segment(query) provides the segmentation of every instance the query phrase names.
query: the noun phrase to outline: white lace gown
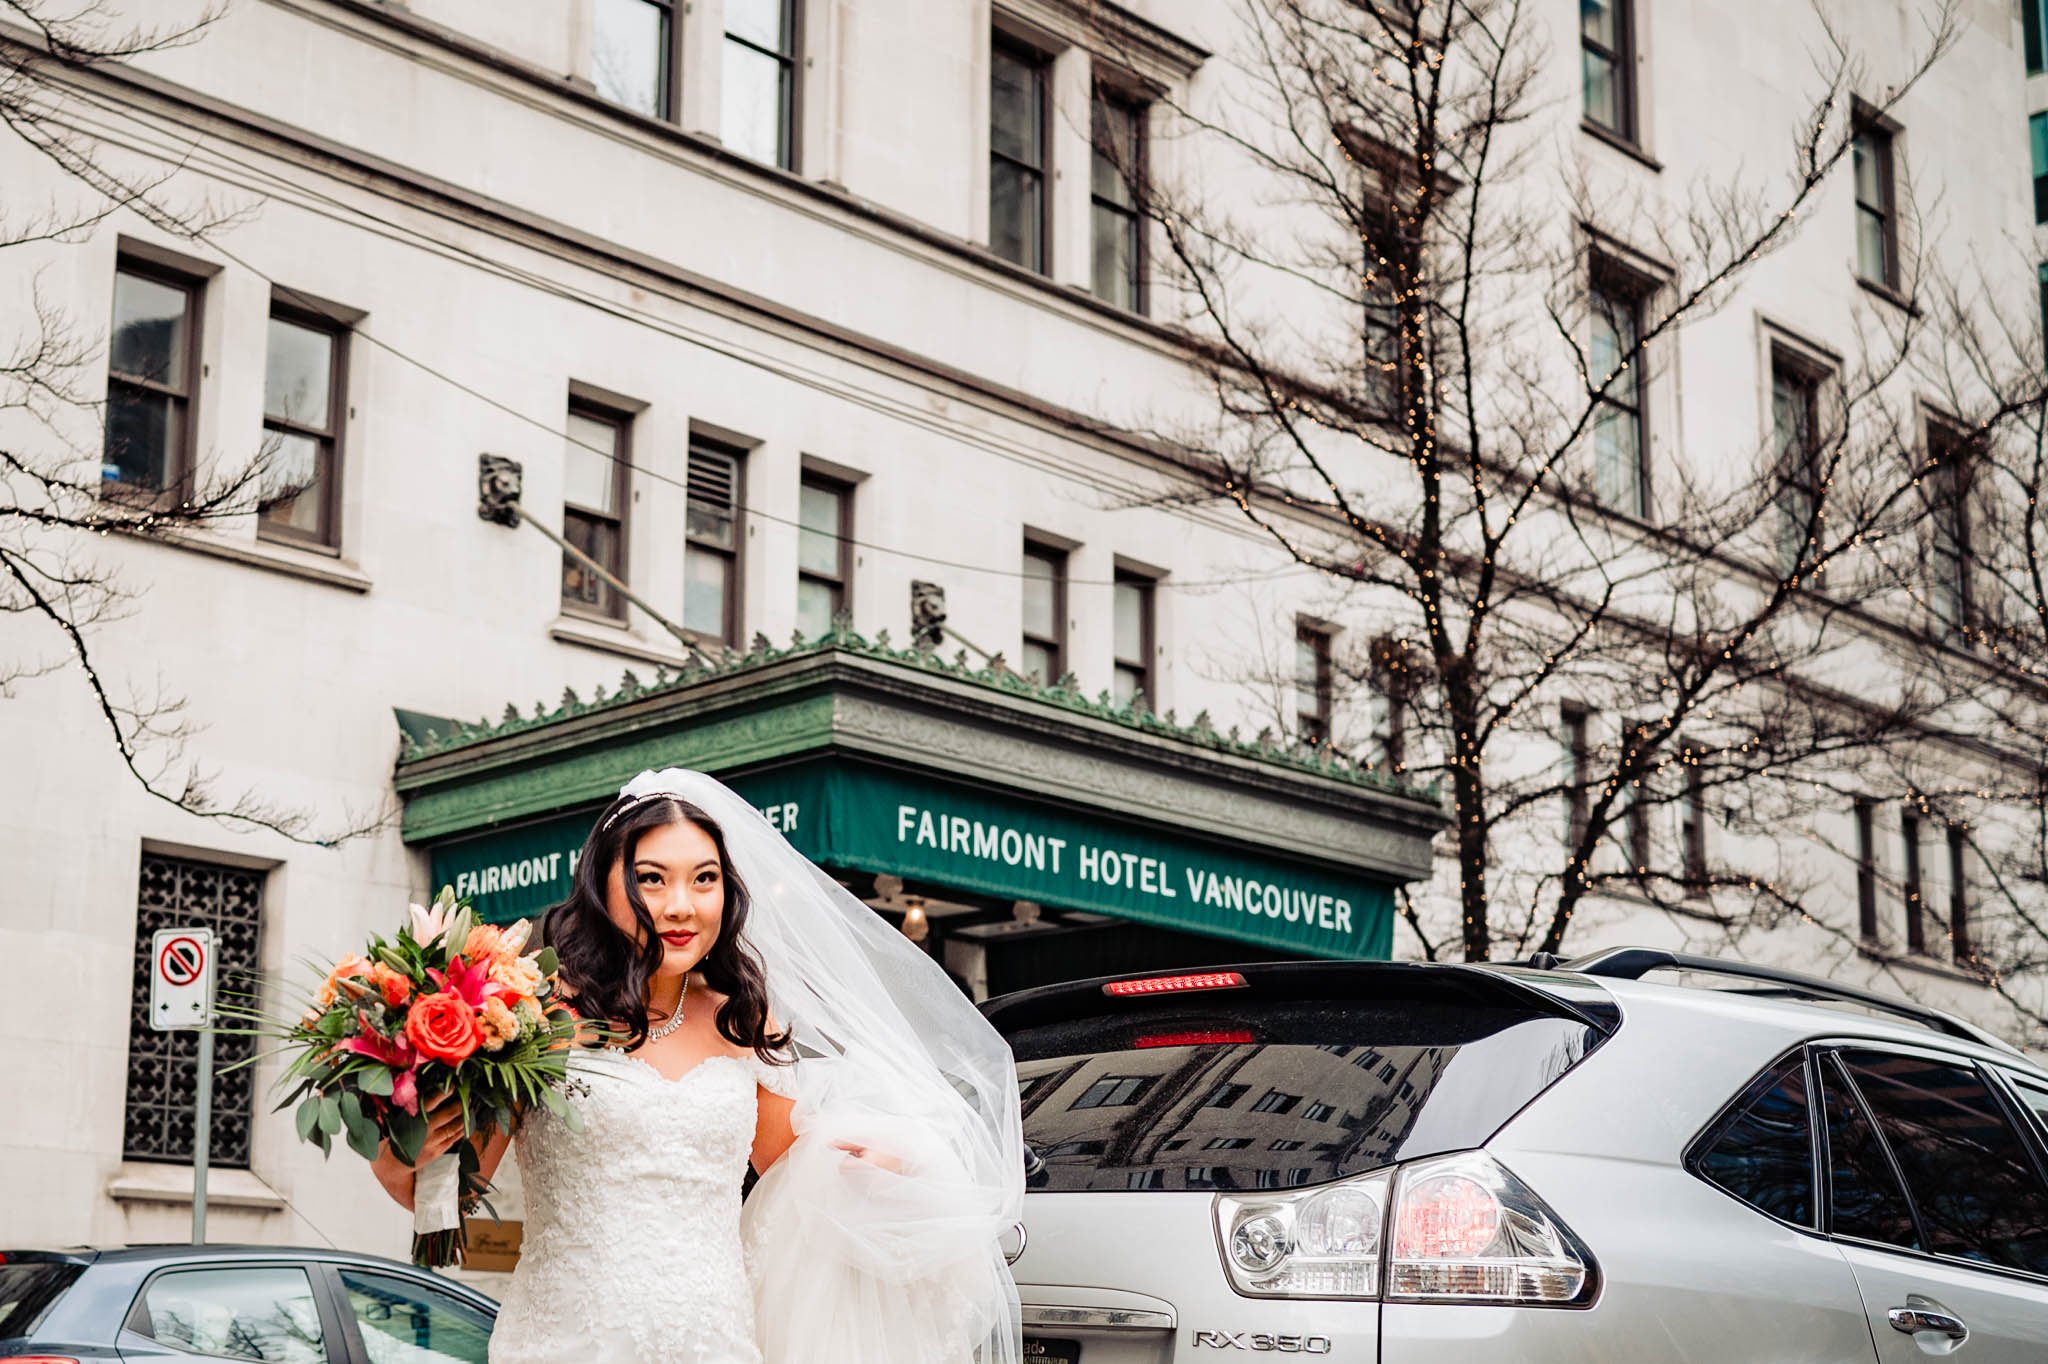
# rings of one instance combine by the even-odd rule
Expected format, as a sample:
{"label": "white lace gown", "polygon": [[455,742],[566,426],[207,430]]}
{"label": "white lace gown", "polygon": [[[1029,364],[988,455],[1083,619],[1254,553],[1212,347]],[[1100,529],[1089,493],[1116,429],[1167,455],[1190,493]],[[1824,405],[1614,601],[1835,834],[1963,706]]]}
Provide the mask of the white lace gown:
{"label": "white lace gown", "polygon": [[501,1306],[489,1348],[490,1364],[762,1364],[741,1236],[741,1186],[756,1128],[758,1083],[786,1089],[782,1074],[749,1058],[712,1056],[671,1081],[640,1059],[614,1051],[583,1051],[571,1057],[571,1074],[588,1088],[574,1100],[585,1129],[578,1133],[543,1108],[524,1120],[514,1141],[527,1207],[521,1257]]}

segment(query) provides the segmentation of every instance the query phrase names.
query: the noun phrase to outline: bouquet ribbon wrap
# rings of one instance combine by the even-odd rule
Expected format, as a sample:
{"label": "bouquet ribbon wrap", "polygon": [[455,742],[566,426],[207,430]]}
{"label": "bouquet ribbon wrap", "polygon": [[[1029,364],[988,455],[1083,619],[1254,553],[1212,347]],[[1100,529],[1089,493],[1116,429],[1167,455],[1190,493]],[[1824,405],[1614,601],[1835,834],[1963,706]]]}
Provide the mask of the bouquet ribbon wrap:
{"label": "bouquet ribbon wrap", "polygon": [[415,1172],[413,1229],[416,1236],[455,1230],[461,1225],[460,1200],[460,1158],[451,1150],[429,1162]]}

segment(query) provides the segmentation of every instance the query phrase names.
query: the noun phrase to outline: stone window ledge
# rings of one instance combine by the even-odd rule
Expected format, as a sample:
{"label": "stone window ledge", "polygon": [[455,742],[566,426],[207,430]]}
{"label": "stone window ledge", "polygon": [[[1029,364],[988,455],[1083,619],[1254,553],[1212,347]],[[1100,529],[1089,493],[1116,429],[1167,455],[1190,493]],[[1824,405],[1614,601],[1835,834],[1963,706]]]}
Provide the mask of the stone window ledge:
{"label": "stone window ledge", "polygon": [[[107,1195],[118,1202],[180,1205],[188,1207],[193,1203],[193,1171],[190,1165],[162,1163],[125,1162],[105,1187]],[[247,1169],[209,1168],[207,1194],[209,1207],[250,1209],[260,1211],[285,1211],[287,1200]]]}
{"label": "stone window ledge", "polygon": [[626,628],[564,613],[549,626],[550,637],[558,641],[643,662],[679,669],[687,665],[688,659],[679,651],[662,647],[641,638]]}
{"label": "stone window ledge", "polygon": [[206,532],[185,532],[134,536],[134,538],[358,593],[368,593],[374,581],[354,565],[336,557],[259,540],[233,540]]}

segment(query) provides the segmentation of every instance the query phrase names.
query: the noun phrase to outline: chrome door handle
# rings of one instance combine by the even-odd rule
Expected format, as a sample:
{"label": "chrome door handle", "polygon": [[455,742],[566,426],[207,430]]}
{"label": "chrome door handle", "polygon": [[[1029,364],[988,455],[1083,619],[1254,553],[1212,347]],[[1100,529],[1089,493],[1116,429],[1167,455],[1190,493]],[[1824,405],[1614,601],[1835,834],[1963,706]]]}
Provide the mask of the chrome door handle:
{"label": "chrome door handle", "polygon": [[1023,1221],[1020,1220],[1013,1224],[1012,1230],[1017,1234],[1017,1244],[1015,1250],[1011,1251],[1006,1248],[1003,1253],[1007,1264],[1014,1266],[1022,1256],[1028,1243],[1028,1231]]}
{"label": "chrome door handle", "polygon": [[1949,1314],[1918,1307],[1894,1307],[1887,1312],[1889,1322],[1894,1330],[1909,1334],[1932,1332],[1943,1335],[1959,1344],[1967,1339],[1970,1331],[1961,1320]]}

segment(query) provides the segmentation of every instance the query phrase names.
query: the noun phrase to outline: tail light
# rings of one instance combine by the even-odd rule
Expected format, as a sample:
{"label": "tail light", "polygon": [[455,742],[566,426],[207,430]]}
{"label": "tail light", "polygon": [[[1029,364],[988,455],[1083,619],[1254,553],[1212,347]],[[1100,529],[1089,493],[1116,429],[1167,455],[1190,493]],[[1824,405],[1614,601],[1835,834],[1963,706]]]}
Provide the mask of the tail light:
{"label": "tail light", "polygon": [[1522,1182],[1484,1153],[1469,1151],[1291,1193],[1218,1195],[1215,1210],[1225,1266],[1235,1290],[1247,1296],[1435,1302],[1576,1305],[1592,1300],[1597,1273],[1591,1255],[1553,1212]]}
{"label": "tail light", "polygon": [[76,1358],[45,1355],[34,1355],[32,1356],[8,1356],[0,1357],[0,1364],[81,1364]]}
{"label": "tail light", "polygon": [[1151,996],[1164,994],[1247,988],[1248,982],[1239,971],[1189,973],[1174,975],[1115,980],[1105,983],[1101,988],[1105,995],[1113,997]]}

